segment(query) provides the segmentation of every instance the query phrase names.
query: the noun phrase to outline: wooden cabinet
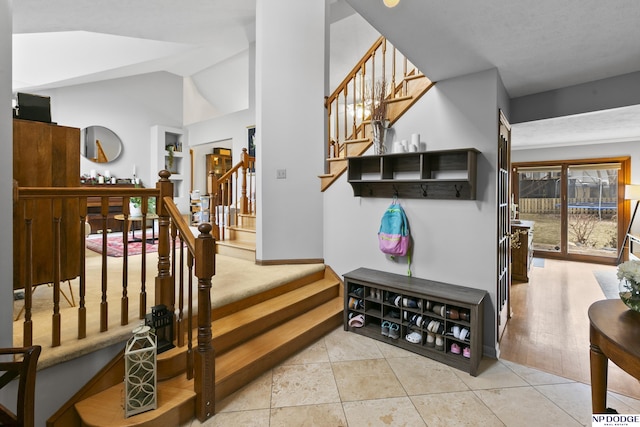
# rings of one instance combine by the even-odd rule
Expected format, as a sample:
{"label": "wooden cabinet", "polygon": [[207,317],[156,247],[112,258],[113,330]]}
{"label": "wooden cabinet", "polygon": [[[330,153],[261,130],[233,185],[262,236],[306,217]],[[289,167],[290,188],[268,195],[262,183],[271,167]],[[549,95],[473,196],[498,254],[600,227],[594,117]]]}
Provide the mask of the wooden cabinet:
{"label": "wooden cabinet", "polygon": [[[360,268],[344,275],[345,290],[344,295],[344,328],[349,331],[363,335],[406,349],[468,372],[475,377],[483,354],[483,317],[484,303],[487,293],[481,290],[363,268]],[[384,325],[396,325],[391,327],[397,331],[398,338],[382,335]],[[410,342],[406,336],[416,331],[417,342]],[[362,315],[362,326],[352,318]],[[437,324],[436,333],[431,330]]]}
{"label": "wooden cabinet", "polygon": [[451,150],[361,156],[348,158],[348,182],[352,185],[355,196],[370,197],[386,197],[448,199],[472,200],[476,198],[476,167],[478,150],[473,149],[457,149]]}
{"label": "wooden cabinet", "polygon": [[[80,185],[80,129],[39,122],[13,119],[13,176],[20,187],[63,187]],[[61,214],[60,232],[61,266],[61,281],[78,277],[80,269],[79,249],[80,239],[79,204],[77,200],[58,199],[54,201],[44,200],[35,200],[31,209],[33,242],[33,285],[53,282],[54,266],[53,258],[54,242],[54,212],[59,210]],[[23,289],[25,284],[26,234],[24,207],[16,203],[14,207],[14,289]]]}
{"label": "wooden cabinet", "polygon": [[519,223],[512,223],[511,228],[511,256],[512,260],[511,265],[511,274],[512,280],[516,281],[529,282],[528,273],[530,269],[533,257],[533,241],[534,221],[519,221]]}
{"label": "wooden cabinet", "polygon": [[[207,180],[209,183],[209,174],[212,173],[217,180],[233,167],[231,151],[229,149],[229,155],[225,154],[215,153],[206,155],[206,162]],[[232,189],[230,184],[226,183],[222,191],[217,193],[215,200],[212,200],[212,206],[228,205],[227,201],[222,199],[228,199]],[[214,189],[208,189],[209,194],[213,194]]]}

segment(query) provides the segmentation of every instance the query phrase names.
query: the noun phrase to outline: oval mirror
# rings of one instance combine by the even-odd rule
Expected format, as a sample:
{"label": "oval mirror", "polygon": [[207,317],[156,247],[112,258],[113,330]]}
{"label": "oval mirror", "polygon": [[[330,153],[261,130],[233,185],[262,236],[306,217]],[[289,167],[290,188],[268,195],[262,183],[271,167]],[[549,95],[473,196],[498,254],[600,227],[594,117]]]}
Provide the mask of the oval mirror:
{"label": "oval mirror", "polygon": [[96,163],[107,163],[116,160],[121,154],[123,147],[122,141],[114,132],[107,128],[100,126],[90,126],[82,130],[82,138],[80,148],[82,155],[89,160]]}

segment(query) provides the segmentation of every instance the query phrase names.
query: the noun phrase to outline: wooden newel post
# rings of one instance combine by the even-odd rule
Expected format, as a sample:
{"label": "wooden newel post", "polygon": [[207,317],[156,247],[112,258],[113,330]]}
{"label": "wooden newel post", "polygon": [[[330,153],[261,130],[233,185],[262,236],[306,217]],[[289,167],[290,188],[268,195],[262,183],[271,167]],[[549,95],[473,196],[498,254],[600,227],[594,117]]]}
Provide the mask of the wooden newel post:
{"label": "wooden newel post", "polygon": [[211,318],[211,291],[212,277],[215,273],[215,241],[211,234],[212,226],[208,223],[203,223],[198,226],[199,233],[195,241],[195,274],[198,279],[198,334],[197,338],[198,342],[197,350],[194,356],[195,361],[194,389],[196,396],[196,416],[201,423],[215,414],[215,355],[212,343]]}
{"label": "wooden newel post", "polygon": [[248,214],[249,212],[248,208],[247,187],[247,171],[249,167],[249,156],[246,148],[242,148],[242,175],[241,198],[241,214]]}
{"label": "wooden newel post", "polygon": [[169,179],[171,173],[166,170],[159,171],[160,180],[156,182],[156,187],[160,192],[156,205],[156,209],[158,217],[158,225],[159,229],[158,236],[158,273],[155,283],[155,305],[163,304],[168,307],[173,308],[175,296],[174,295],[173,279],[171,275],[170,254],[170,238],[169,234],[170,220],[170,216],[164,202],[165,197],[173,198],[173,184]]}

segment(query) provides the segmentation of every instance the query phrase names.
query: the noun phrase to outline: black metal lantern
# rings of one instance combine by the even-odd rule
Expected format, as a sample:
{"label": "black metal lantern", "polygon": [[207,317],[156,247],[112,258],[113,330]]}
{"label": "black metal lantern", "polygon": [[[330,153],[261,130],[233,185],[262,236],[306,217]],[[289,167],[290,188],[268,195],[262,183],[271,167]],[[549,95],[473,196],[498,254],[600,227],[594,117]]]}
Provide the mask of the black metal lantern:
{"label": "black metal lantern", "polygon": [[163,303],[152,307],[151,313],[146,315],[146,324],[154,330],[157,338],[157,355],[174,347],[173,340],[173,313],[169,311]]}

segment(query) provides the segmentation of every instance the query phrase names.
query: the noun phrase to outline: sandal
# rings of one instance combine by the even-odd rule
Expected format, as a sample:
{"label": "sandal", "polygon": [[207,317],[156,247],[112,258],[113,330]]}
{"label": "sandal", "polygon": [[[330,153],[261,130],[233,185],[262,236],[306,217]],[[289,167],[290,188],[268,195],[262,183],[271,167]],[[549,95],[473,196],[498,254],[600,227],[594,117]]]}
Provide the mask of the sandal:
{"label": "sandal", "polygon": [[359,328],[363,326],[364,324],[364,317],[361,313],[357,315],[352,317],[349,321],[349,326]]}
{"label": "sandal", "polygon": [[405,337],[408,342],[416,344],[420,344],[422,340],[422,334],[418,332],[414,331],[415,332],[412,332]]}

